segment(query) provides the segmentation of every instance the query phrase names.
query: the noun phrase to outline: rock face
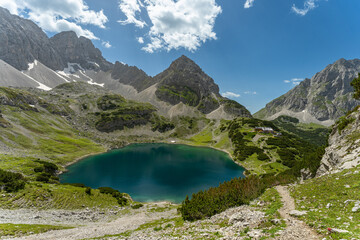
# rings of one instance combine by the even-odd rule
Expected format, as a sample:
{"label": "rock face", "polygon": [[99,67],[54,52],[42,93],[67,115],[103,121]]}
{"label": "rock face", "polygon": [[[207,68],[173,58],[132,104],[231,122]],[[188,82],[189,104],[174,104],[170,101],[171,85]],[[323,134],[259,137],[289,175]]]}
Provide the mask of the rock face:
{"label": "rock face", "polygon": [[140,92],[147,88],[156,83],[154,79],[149,76],[143,71],[134,66],[129,66],[125,64],[121,63],[117,61],[115,64],[113,69],[111,75],[112,78],[118,80],[119,82],[124,84],[133,86],[138,92]]}
{"label": "rock face", "polygon": [[170,67],[161,73],[154,77],[156,83],[158,81],[157,89],[155,93],[158,98],[163,101],[175,105],[181,102],[187,105],[195,107],[201,112],[205,114],[208,114],[217,109],[223,104],[225,112],[226,112],[235,116],[252,117],[248,110],[238,103],[222,97],[219,93],[219,88],[217,84],[215,84],[214,80],[205,73],[202,70],[195,62],[183,55],[175,61],[171,63]]}
{"label": "rock face", "polygon": [[265,108],[254,114],[254,116],[263,119],[272,120],[281,115],[287,115],[298,118],[301,122],[315,122],[330,126],[337,119],[342,116],[348,111],[352,109],[360,103],[352,98],[353,90],[350,83],[357,75],[360,70],[360,59],[349,60],[341,59],[329,65],[323,70],[315,75],[310,79],[306,79],[287,93],[267,104]]}
{"label": "rock face", "polygon": [[220,106],[219,101],[221,97],[219,93],[219,87],[215,84],[213,79],[203,72],[201,68],[190,59],[185,56],[181,56],[171,64],[169,68],[154,77],[159,83],[156,93],[156,96],[161,100],[169,103],[175,105],[181,102],[194,107],[198,106],[199,110],[204,113],[209,113]]}
{"label": "rock face", "polygon": [[[37,87],[47,91],[65,82],[83,81],[126,94],[128,98],[144,102],[149,102],[155,105],[165,113],[172,115],[177,112],[175,108],[182,104],[190,111],[190,115],[199,115],[206,114],[215,118],[247,117],[251,117],[250,112],[240,104],[236,102],[223,97],[219,93],[219,87],[195,62],[183,55],[173,62],[168,69],[154,77],[150,77],[143,71],[134,66],[129,66],[119,62],[112,64],[105,59],[99,49],[95,48],[91,40],[81,37],[77,37],[76,33],[69,31],[59,33],[50,38],[33,22],[11,14],[5,8],[0,8],[0,59],[15,68],[13,71],[0,74],[0,86]],[[131,87],[130,92],[123,89]],[[5,63],[0,67],[5,68]],[[23,72],[17,72],[15,69]]]}
{"label": "rock face", "polygon": [[100,70],[105,71],[111,70],[114,65],[104,59],[100,50],[94,47],[92,41],[84,37],[77,37],[76,33],[72,31],[66,31],[55,35],[49,40],[52,46],[57,52],[61,58],[63,64],[61,68],[55,70],[61,70],[67,67],[67,63],[77,63],[85,69]]}
{"label": "rock face", "polygon": [[34,62],[34,60],[38,60],[52,69],[61,69],[63,63],[57,52],[53,48],[47,36],[36,24],[29,20],[24,19],[14,15],[11,15],[9,11],[0,7],[0,58],[14,67],[19,70],[26,70],[28,67],[28,63]]}
{"label": "rock face", "polygon": [[354,167],[360,164],[360,107],[357,107],[352,113],[346,116],[341,118],[337,124],[334,127],[329,137],[329,146],[326,148],[325,153],[321,161],[321,164],[317,172],[317,176],[333,173],[346,169]]}
{"label": "rock face", "polygon": [[47,36],[35,23],[12,14],[7,10],[0,7],[0,58],[14,67],[19,70],[28,70],[28,63],[32,63],[36,60],[53,70],[62,70],[67,67],[67,63],[77,63],[85,69],[90,69],[107,71],[112,68],[112,64],[106,61],[102,56],[100,50],[94,47],[90,39],[82,37],[78,38],[74,32],[70,31],[57,34],[50,39]]}

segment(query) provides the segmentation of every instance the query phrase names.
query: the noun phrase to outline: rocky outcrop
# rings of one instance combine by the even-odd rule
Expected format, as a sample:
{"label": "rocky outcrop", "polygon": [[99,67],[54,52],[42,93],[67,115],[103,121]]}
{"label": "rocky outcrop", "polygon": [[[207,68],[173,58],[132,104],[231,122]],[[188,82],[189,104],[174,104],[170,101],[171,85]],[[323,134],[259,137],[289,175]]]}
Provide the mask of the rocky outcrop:
{"label": "rocky outcrop", "polygon": [[154,79],[149,76],[143,71],[134,66],[129,66],[126,64],[121,63],[117,61],[115,64],[113,69],[111,75],[112,78],[119,81],[120,83],[133,86],[138,92],[140,92],[147,88],[156,83],[155,79]]}
{"label": "rocky outcrop", "polygon": [[272,120],[281,115],[287,115],[298,118],[301,122],[315,122],[330,126],[340,117],[360,103],[352,98],[353,93],[353,89],[349,84],[357,75],[360,70],[360,59],[349,60],[341,59],[329,65],[323,70],[315,75],[310,79],[306,79],[287,93],[267,104],[265,108],[254,114],[255,117],[263,119]]}
{"label": "rocky outcrop", "polygon": [[53,70],[62,70],[68,66],[68,63],[78,63],[83,69],[88,69],[108,71],[112,68],[113,64],[104,59],[99,49],[95,48],[90,39],[82,37],[77,37],[76,33],[71,31],[59,33],[49,39],[47,35],[32,21],[13,15],[6,9],[0,7],[0,58],[14,67],[19,70],[28,70],[28,65],[36,60]]}
{"label": "rocky outcrop", "polygon": [[219,91],[219,87],[215,84],[213,79],[203,72],[201,68],[194,62],[190,59],[183,55],[172,63],[169,68],[154,77],[159,83],[156,93],[156,96],[161,100],[169,103],[175,105],[182,102],[190,106],[196,107],[203,113],[207,114],[214,110],[220,106],[218,98],[221,98]]}
{"label": "rocky outcrop", "polygon": [[57,34],[50,38],[50,42],[52,46],[56,51],[59,55],[63,64],[61,68],[55,70],[61,70],[67,67],[67,63],[78,63],[82,68],[86,69],[107,71],[113,68],[113,64],[109,62],[104,59],[100,50],[95,48],[91,40],[84,37],[78,37],[75,32],[71,31],[65,31]]}
{"label": "rocky outcrop", "polygon": [[222,106],[225,112],[235,117],[236,116],[251,117],[250,112],[240,104],[234,101],[222,97],[219,93],[219,88],[212,78],[202,71],[202,70],[195,62],[183,55],[171,63],[170,67],[161,73],[154,77],[156,82],[158,82],[157,89],[155,93],[159,100],[175,105],[181,102],[189,106],[195,107],[204,114],[208,114]]}
{"label": "rocky outcrop", "polygon": [[58,53],[53,48],[46,34],[33,22],[11,14],[8,10],[0,7],[0,58],[14,67],[19,70],[24,70],[28,69],[28,63],[34,62],[34,60],[38,60],[47,66],[52,69],[60,69],[64,64]]}
{"label": "rocky outcrop", "polygon": [[334,127],[329,137],[329,146],[326,148],[325,153],[321,161],[321,164],[317,172],[317,176],[333,173],[346,169],[354,167],[360,164],[360,107],[356,107],[354,111],[346,116],[341,118]]}

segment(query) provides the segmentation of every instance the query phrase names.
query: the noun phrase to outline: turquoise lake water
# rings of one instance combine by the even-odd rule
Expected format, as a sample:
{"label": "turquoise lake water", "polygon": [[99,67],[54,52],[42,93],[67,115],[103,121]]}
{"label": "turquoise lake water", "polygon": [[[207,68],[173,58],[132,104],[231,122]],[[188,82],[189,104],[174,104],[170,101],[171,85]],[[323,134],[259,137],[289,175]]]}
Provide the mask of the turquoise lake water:
{"label": "turquoise lake water", "polygon": [[60,176],[60,181],[70,183],[82,183],[93,188],[107,186],[129,194],[136,201],[144,202],[155,201],[168,201],[179,203],[188,195],[214,186],[218,186],[222,182],[229,180],[235,177],[244,177],[243,173],[244,169],[233,162],[226,153],[209,148],[195,147],[185,145],[171,144],[133,144],[123,148],[111,151],[106,153],[88,157],[68,167],[68,171],[64,173]]}

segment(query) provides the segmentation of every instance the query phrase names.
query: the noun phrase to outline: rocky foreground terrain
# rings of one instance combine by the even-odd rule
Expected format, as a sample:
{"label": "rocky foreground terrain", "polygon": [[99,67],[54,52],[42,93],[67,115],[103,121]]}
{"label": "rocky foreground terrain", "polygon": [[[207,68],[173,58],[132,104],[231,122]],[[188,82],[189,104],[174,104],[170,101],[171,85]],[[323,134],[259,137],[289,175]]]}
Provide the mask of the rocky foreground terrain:
{"label": "rocky foreground terrain", "polygon": [[285,187],[279,187],[267,191],[262,197],[254,201],[249,205],[229,209],[208,219],[194,222],[184,222],[176,210],[178,205],[164,202],[158,203],[148,203],[136,210],[130,207],[118,208],[107,211],[102,211],[94,209],[88,209],[75,211],[53,210],[33,210],[29,209],[9,210],[2,210],[2,215],[0,223],[52,224],[69,226],[73,228],[25,236],[13,239],[88,239],[92,238],[103,239],[261,239],[271,238],[280,239],[319,239],[320,236],[300,221],[292,217],[300,214],[295,209],[294,201]]}

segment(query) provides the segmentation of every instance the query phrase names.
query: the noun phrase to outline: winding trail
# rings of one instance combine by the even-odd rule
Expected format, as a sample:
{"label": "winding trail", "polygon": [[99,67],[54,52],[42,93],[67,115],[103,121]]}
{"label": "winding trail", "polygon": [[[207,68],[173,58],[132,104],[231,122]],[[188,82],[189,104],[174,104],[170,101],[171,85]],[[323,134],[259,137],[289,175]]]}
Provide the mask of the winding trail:
{"label": "winding trail", "polygon": [[[22,239],[31,240],[71,240],[92,238],[101,237],[107,235],[113,235],[118,234],[137,229],[140,225],[164,218],[169,218],[176,215],[176,209],[172,209],[167,211],[161,212],[148,212],[140,210],[132,214],[126,214],[120,217],[113,221],[107,222],[98,222],[70,229],[58,230],[50,231],[43,233],[31,235],[15,238],[10,238],[13,240],[18,240]],[[161,203],[156,203],[159,207],[163,207]]]}
{"label": "winding trail", "polygon": [[275,188],[279,193],[282,198],[283,206],[279,211],[281,216],[286,222],[287,226],[285,230],[281,233],[279,237],[275,238],[278,240],[295,240],[299,239],[304,240],[317,240],[323,238],[307,225],[303,222],[290,215],[290,211],[295,210],[295,204],[294,200],[290,195],[288,190],[286,186],[276,186]]}

